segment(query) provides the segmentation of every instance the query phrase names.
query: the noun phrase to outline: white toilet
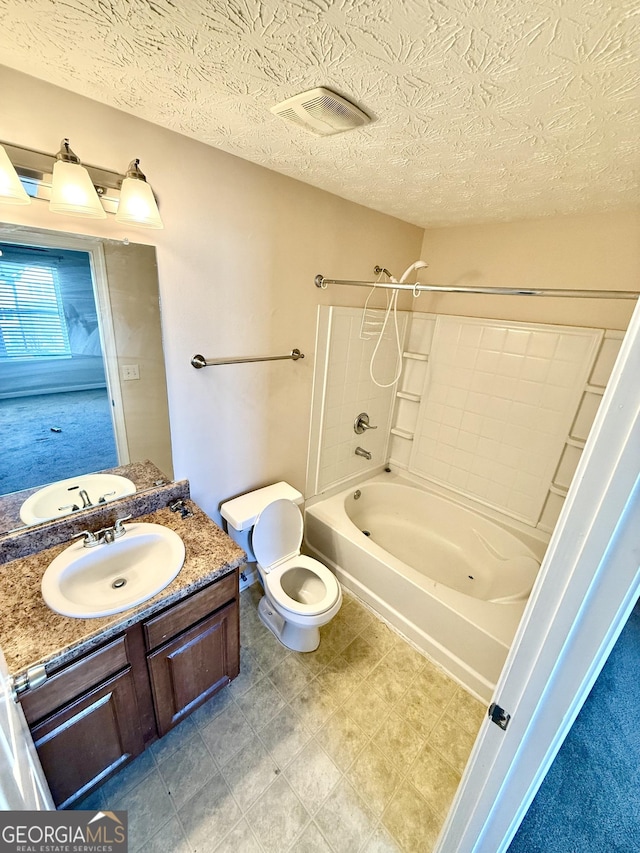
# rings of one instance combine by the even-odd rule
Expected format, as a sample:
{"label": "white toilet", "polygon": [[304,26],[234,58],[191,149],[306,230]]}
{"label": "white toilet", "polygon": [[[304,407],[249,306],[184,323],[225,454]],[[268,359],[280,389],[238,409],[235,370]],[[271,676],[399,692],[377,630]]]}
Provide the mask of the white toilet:
{"label": "white toilet", "polygon": [[249,560],[255,559],[265,594],[259,603],[258,612],[262,621],[287,648],[300,652],[314,651],[320,643],[319,628],[328,623],[339,610],[342,602],[342,591],[334,574],[317,560],[300,554],[303,535],[303,516],[298,506],[303,500],[303,495],[284,481],[225,502],[220,508],[221,515],[227,521],[229,534],[247,553]]}

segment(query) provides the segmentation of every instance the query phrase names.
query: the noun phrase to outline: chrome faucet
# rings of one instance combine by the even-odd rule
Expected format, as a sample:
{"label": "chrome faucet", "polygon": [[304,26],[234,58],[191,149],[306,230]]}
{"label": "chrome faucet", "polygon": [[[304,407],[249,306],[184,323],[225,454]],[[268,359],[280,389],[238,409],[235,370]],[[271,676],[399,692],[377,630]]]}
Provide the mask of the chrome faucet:
{"label": "chrome faucet", "polygon": [[76,534],[71,538],[76,538],[83,537],[83,547],[90,548],[102,544],[109,544],[121,537],[127,532],[122,523],[132,518],[132,514],[116,519],[112,527],[103,528],[94,532],[86,530]]}
{"label": "chrome faucet", "polygon": [[129,520],[133,517],[130,513],[129,515],[116,519],[113,527],[104,529],[103,534],[105,543],[112,543],[117,539],[125,535],[126,531],[122,523]]}
{"label": "chrome faucet", "polygon": [[74,534],[72,537],[73,539],[83,537],[83,547],[88,548],[94,547],[98,545],[102,542],[102,531],[94,532],[87,530]]}
{"label": "chrome faucet", "polygon": [[361,456],[367,460],[371,460],[372,456],[371,452],[370,452],[366,450],[361,447],[357,447],[355,450],[355,455]]}
{"label": "chrome faucet", "polygon": [[83,509],[93,506],[93,504],[86,490],[81,488],[78,493],[83,502]]}

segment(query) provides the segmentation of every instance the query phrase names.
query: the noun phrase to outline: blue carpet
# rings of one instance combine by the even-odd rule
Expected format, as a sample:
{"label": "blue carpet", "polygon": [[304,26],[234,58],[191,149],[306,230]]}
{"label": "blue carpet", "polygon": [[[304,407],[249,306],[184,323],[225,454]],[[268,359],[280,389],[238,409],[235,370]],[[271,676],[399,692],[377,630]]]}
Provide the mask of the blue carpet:
{"label": "blue carpet", "polygon": [[509,853],[633,853],[640,850],[640,608],[636,605],[612,652],[571,729],[509,848]]}
{"label": "blue carpet", "polygon": [[90,390],[28,396],[0,401],[0,429],[2,453],[0,453],[0,494],[5,494],[89,472],[117,466],[118,460],[113,431],[110,401],[106,389]]}

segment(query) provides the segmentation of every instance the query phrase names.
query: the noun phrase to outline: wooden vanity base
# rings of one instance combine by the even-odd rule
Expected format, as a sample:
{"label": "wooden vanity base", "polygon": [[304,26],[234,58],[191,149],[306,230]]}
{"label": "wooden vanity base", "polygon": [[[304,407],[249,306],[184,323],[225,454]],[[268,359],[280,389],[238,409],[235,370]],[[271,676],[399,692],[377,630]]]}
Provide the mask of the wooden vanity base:
{"label": "wooden vanity base", "polygon": [[164,735],[239,674],[239,608],[238,569],[148,619],[138,622],[121,635],[49,676],[44,684],[23,694],[20,698],[56,807],[66,808],[98,786],[138,755],[151,743]]}

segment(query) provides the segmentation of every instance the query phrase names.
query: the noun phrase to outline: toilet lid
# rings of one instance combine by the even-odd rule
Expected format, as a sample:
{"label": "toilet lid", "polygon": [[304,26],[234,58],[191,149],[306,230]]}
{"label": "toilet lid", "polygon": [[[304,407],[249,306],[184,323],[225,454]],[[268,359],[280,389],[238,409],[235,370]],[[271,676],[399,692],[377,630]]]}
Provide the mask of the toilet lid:
{"label": "toilet lid", "polygon": [[301,512],[295,504],[286,499],[278,499],[269,504],[260,512],[253,528],[252,541],[252,546],[256,559],[264,571],[268,572],[274,566],[294,556],[299,554],[303,536],[303,520]]}

